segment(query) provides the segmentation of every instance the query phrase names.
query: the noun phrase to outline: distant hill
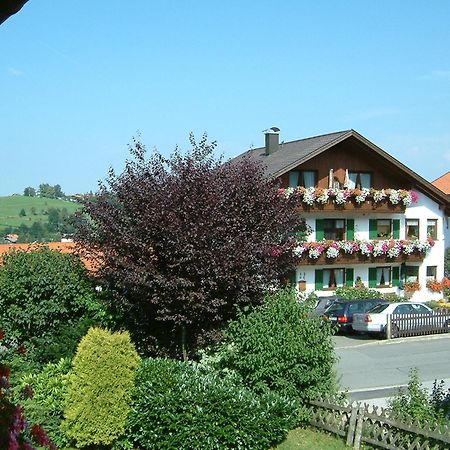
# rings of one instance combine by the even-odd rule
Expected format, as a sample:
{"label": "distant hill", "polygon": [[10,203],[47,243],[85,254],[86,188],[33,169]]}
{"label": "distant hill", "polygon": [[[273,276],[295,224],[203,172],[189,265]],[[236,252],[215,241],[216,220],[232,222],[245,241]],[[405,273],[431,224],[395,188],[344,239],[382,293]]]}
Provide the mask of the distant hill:
{"label": "distant hill", "polygon": [[[17,232],[18,229],[22,228],[22,235],[26,234],[26,227],[30,228],[34,227],[36,236],[30,236],[30,241],[39,240],[32,237],[48,237],[47,235],[51,234],[51,240],[59,240],[62,227],[58,222],[69,216],[82,207],[79,203],[64,200],[34,197],[28,197],[20,195],[0,197],[0,240],[8,232]],[[41,227],[43,231],[40,234]]]}

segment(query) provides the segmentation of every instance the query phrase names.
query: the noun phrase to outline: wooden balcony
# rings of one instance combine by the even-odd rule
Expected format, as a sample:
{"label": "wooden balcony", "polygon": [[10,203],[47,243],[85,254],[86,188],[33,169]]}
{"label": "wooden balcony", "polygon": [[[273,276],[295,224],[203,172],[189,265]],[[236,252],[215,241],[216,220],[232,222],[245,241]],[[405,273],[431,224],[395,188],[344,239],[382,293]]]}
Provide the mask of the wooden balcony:
{"label": "wooden balcony", "polygon": [[317,259],[311,258],[304,254],[298,261],[298,266],[307,265],[346,265],[369,264],[378,264],[383,265],[413,262],[421,262],[427,254],[420,252],[415,252],[409,255],[402,254],[397,257],[390,258],[384,255],[382,256],[364,256],[358,252],[351,254],[342,253],[336,258],[327,258],[324,251]]}
{"label": "wooden balcony", "polygon": [[357,203],[354,199],[351,199],[342,204],[335,203],[331,200],[324,204],[316,203],[315,201],[313,205],[309,205],[303,202],[299,205],[298,210],[302,212],[311,212],[315,213],[335,211],[361,212],[362,213],[404,213],[406,207],[401,201],[397,204],[393,204],[387,200],[384,200],[380,202],[375,202],[372,200],[367,200],[361,203]]}

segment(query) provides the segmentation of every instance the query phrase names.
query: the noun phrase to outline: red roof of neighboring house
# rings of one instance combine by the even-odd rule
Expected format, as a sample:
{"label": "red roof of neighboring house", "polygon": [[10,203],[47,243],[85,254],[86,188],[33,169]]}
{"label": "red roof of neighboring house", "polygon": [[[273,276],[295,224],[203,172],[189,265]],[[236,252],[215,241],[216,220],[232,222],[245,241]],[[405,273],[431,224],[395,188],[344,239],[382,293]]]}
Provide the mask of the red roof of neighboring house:
{"label": "red roof of neighboring house", "polygon": [[[2,255],[14,250],[29,251],[35,250],[40,247],[45,246],[52,250],[56,250],[65,253],[75,253],[76,244],[73,242],[49,242],[51,243],[31,244],[27,243],[17,244],[0,244],[0,265],[2,262]],[[81,258],[88,271],[95,272],[98,268],[98,264],[94,261]]]}
{"label": "red roof of neighboring house", "polygon": [[432,184],[436,187],[442,191],[447,194],[450,194],[450,171],[433,181]]}

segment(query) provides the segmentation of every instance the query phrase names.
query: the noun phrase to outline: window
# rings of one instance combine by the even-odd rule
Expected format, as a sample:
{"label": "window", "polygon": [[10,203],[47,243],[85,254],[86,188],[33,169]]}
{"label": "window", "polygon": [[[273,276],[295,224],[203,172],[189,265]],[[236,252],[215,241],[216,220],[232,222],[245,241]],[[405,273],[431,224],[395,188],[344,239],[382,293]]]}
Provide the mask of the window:
{"label": "window", "polygon": [[419,239],[419,219],[406,219],[406,239]]}
{"label": "window", "polygon": [[297,187],[301,186],[306,188],[315,187],[317,183],[317,171],[290,171],[289,174],[289,187]]}
{"label": "window", "polygon": [[388,267],[377,267],[376,270],[376,281],[377,287],[390,287],[391,283],[391,267],[387,266]]}
{"label": "window", "polygon": [[437,238],[437,219],[428,219],[427,222],[427,237],[431,237],[434,240],[438,239]]}
{"label": "window", "polygon": [[419,277],[419,266],[406,266],[405,268],[405,272],[406,282],[417,282]]}
{"label": "window", "polygon": [[348,187],[352,189],[358,188],[359,189],[365,188],[370,189],[372,186],[372,175],[371,173],[363,172],[349,172],[349,178]]}
{"label": "window", "polygon": [[377,238],[387,238],[391,237],[392,220],[388,219],[378,219],[377,222]]}
{"label": "window", "polygon": [[324,219],[324,239],[329,240],[345,240],[345,228],[346,221],[343,219]]}
{"label": "window", "polygon": [[345,282],[345,269],[341,268],[337,269],[333,268],[334,269],[323,269],[323,289],[329,288],[333,288],[340,287],[344,286]]}
{"label": "window", "polygon": [[426,281],[436,281],[437,277],[437,266],[427,266],[426,271]]}

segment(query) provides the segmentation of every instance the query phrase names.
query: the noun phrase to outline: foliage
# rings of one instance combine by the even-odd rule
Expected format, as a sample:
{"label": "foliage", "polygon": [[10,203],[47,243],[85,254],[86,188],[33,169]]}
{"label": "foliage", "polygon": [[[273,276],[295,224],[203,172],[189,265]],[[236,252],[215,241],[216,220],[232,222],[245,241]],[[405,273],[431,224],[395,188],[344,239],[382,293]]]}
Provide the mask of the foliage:
{"label": "foliage", "polygon": [[[0,363],[0,448],[11,450],[34,450],[33,442],[42,447],[48,448],[51,450],[56,450],[54,443],[50,441],[45,431],[40,425],[36,424],[30,426],[24,415],[23,407],[14,403],[11,397],[10,384],[9,380],[10,376],[10,368],[3,363]],[[0,342],[4,337],[4,331],[0,327]]]}
{"label": "foliage", "polygon": [[96,198],[85,202],[84,213],[89,219],[78,225],[77,239],[91,251],[100,253],[104,262],[101,273],[106,283],[114,288],[117,294],[116,306],[126,310],[135,334],[143,349],[158,354],[170,354],[179,357],[194,353],[196,348],[220,337],[220,329],[227,320],[234,317],[236,308],[261,302],[265,290],[292,269],[289,232],[304,228],[303,222],[294,208],[295,198],[288,199],[278,194],[275,181],[264,178],[264,168],[251,158],[243,158],[224,164],[213,156],[215,143],[208,144],[205,136],[198,144],[191,136],[192,150],[184,156],[177,151],[168,159],[156,152],[147,160],[144,146],[136,140],[130,152],[135,159],[127,162],[123,173],[118,176],[112,171]]}
{"label": "foliage", "polygon": [[444,381],[439,382],[435,381],[433,387],[432,392],[428,393],[427,389],[423,387],[419,378],[417,369],[412,369],[410,372],[407,390],[401,389],[399,393],[389,401],[389,408],[394,415],[404,421],[417,421],[423,425],[438,424],[450,424],[450,390],[444,391]]}
{"label": "foliage", "polygon": [[273,393],[266,393],[260,396],[234,383],[230,378],[222,377],[214,371],[201,369],[198,365],[167,359],[148,359],[143,362],[136,379],[136,389],[127,427],[128,445],[148,449],[241,449],[264,450],[283,440],[287,433],[296,423],[296,404]]}
{"label": "foliage", "polygon": [[28,374],[22,377],[20,383],[16,389],[16,395],[21,394],[21,402],[28,420],[32,422],[41,424],[45,429],[49,436],[58,448],[63,448],[68,446],[67,438],[60,428],[63,417],[64,401],[64,397],[66,393],[70,367],[71,362],[69,358],[64,358],[56,363],[50,363],[45,366],[41,372]]}
{"label": "foliage", "polygon": [[98,322],[105,317],[106,313],[103,307],[99,304],[93,285],[87,276],[86,269],[77,257],[50,250],[46,247],[41,247],[36,250],[28,252],[18,251],[10,252],[3,257],[3,264],[0,268],[0,323],[8,335],[8,346],[13,347],[25,343],[29,352],[34,347],[47,349],[59,339],[65,328],[78,324],[81,318],[88,318]]}
{"label": "foliage", "polygon": [[286,440],[278,446],[277,445],[276,450],[309,450],[313,449],[328,450],[347,450],[349,449],[342,438],[311,427],[303,427],[290,431]]}
{"label": "foliage", "polygon": [[317,317],[310,317],[310,305],[297,302],[295,290],[283,289],[266,298],[265,305],[256,308],[248,314],[241,313],[238,318],[230,323],[226,331],[226,339],[220,350],[220,362],[218,366],[235,372],[241,376],[244,384],[258,392],[273,391],[293,399],[298,399],[302,402],[321,396],[333,394],[336,386],[333,365],[336,359],[330,326]]}
{"label": "foliage", "polygon": [[369,289],[363,285],[352,287],[349,286],[337,287],[335,292],[337,297],[350,300],[363,299],[380,298],[380,293],[374,289]]}
{"label": "foliage", "polygon": [[23,195],[29,197],[34,197],[36,196],[36,192],[35,188],[29,186],[24,189],[24,191]]}
{"label": "foliage", "polygon": [[63,423],[62,427],[68,438],[76,442],[77,447],[92,445],[108,445],[112,443],[123,433],[133,390],[134,384],[135,371],[139,365],[140,359],[132,343],[128,332],[112,332],[98,328],[91,328],[80,343],[73,361],[73,368],[68,381]]}
{"label": "foliage", "polygon": [[47,183],[40,183],[38,191],[38,195],[41,197],[54,199],[55,198],[64,198],[65,196],[59,184],[57,184],[53,186]]}

